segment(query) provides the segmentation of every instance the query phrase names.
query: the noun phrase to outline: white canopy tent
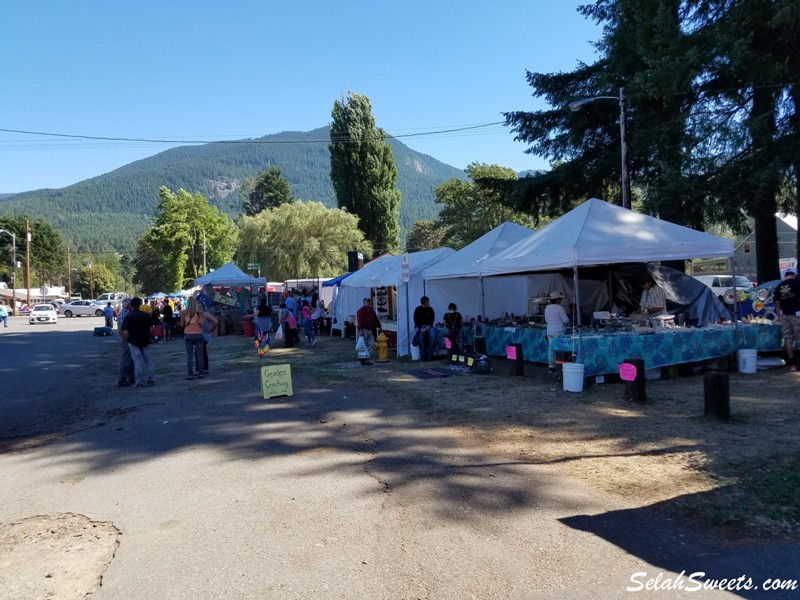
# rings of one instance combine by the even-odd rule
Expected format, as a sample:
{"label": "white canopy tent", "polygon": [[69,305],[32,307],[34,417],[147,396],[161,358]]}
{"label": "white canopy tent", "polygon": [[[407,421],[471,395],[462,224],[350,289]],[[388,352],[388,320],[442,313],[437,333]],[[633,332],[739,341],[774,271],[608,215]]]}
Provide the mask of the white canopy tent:
{"label": "white canopy tent", "polygon": [[524,296],[520,306],[510,305],[509,294],[502,291],[512,285],[516,290],[523,282],[521,277],[514,281],[485,281],[480,277],[481,267],[484,262],[518,242],[534,234],[532,229],[510,222],[505,222],[455,253],[423,271],[424,289],[437,316],[443,316],[450,302],[455,302],[463,316],[468,319],[477,316],[495,315],[504,310],[524,312]]}
{"label": "white canopy tent", "polygon": [[262,286],[266,286],[266,277],[258,278],[251,277],[244,272],[232,262],[228,262],[218,269],[215,270],[194,280],[194,286],[204,286],[210,284],[214,286],[237,287],[246,287],[250,288]]}
{"label": "white canopy tent", "polygon": [[[375,260],[353,273],[342,281],[337,299],[337,305],[344,315],[354,315],[362,305],[364,297],[369,297],[373,288],[394,286],[397,290],[397,346],[398,356],[403,356],[409,353],[409,342],[413,325],[413,311],[424,292],[424,286],[421,274],[423,270],[454,254],[454,250],[446,247],[432,250],[403,255],[389,255]],[[403,256],[407,256],[409,281],[403,283]]]}
{"label": "white canopy tent", "polygon": [[595,199],[589,199],[581,205],[480,265],[479,274],[484,277],[523,273],[550,271],[567,268],[573,268],[574,303],[580,307],[580,289],[578,285],[578,267],[625,263],[733,256],[734,246],[732,241],[687,228]]}

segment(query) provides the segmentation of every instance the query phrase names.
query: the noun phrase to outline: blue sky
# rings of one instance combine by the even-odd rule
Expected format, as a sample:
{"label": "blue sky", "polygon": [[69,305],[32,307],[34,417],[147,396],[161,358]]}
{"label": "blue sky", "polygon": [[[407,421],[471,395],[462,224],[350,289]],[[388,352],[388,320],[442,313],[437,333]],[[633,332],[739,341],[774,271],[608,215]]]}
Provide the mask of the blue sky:
{"label": "blue sky", "polygon": [[[107,1],[5,0],[0,7],[0,79],[2,86],[0,129],[110,137],[194,140],[240,139],[291,130],[306,131],[328,124],[333,102],[351,90],[370,97],[377,125],[394,135],[425,133],[503,121],[503,111],[543,109],[525,80],[525,71],[546,72],[572,70],[579,61],[594,62],[595,54],[591,42],[599,39],[600,29],[575,11],[585,0],[406,1],[236,0],[225,2],[170,0]],[[0,132],[0,193],[70,185],[174,146],[168,143],[106,142]],[[425,135],[402,140],[409,146],[461,169],[474,161],[522,169],[547,167],[541,158],[528,155],[506,127],[497,125],[454,134]]]}

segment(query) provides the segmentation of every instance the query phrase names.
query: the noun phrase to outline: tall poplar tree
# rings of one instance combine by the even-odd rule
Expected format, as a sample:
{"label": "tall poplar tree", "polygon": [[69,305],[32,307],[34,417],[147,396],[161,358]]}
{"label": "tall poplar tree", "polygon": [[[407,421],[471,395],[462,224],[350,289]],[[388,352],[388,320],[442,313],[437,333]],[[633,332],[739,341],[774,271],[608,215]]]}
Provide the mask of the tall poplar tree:
{"label": "tall poplar tree", "polygon": [[334,102],[330,134],[331,178],[337,200],[337,206],[359,217],[359,227],[376,252],[395,252],[399,249],[400,235],[399,221],[401,194],[397,186],[397,171],[391,147],[386,141],[386,131],[376,127],[370,101],[365,95],[349,92],[347,97]]}

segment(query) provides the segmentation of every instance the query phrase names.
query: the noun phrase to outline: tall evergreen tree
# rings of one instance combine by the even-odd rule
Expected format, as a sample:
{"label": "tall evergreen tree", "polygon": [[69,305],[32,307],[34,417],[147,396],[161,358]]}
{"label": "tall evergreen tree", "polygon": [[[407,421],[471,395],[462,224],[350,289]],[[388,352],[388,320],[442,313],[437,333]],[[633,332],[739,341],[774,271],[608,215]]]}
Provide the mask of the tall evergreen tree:
{"label": "tall evergreen tree", "polygon": [[535,214],[558,214],[576,203],[610,185],[619,190],[619,156],[618,107],[612,102],[595,102],[574,114],[564,108],[573,100],[613,95],[622,86],[628,101],[628,154],[631,179],[643,196],[644,211],[700,230],[708,223],[719,222],[740,228],[747,216],[755,220],[759,280],[773,279],[777,274],[777,247],[774,215],[781,189],[796,188],[797,139],[793,126],[798,104],[789,100],[791,84],[800,78],[797,70],[799,3],[756,0],[598,0],[579,10],[605,27],[598,45],[599,60],[569,73],[527,75],[536,96],[544,96],[553,108],[547,111],[506,113],[507,123],[514,128],[516,139],[530,144],[528,151],[551,158],[556,165],[550,172],[524,180],[514,204]]}
{"label": "tall evergreen tree", "polygon": [[271,165],[266,171],[262,171],[252,180],[245,181],[242,186],[246,191],[246,198],[243,206],[246,216],[253,216],[268,208],[274,208],[285,203],[290,203],[294,201],[291,187],[288,181],[282,176],[280,168],[276,165]]}
{"label": "tall evergreen tree", "polygon": [[347,98],[335,101],[332,113],[330,153],[331,161],[331,178],[337,200],[337,206],[359,217],[359,227],[377,252],[398,251],[400,239],[399,217],[401,194],[397,187],[397,171],[391,147],[386,141],[386,132],[376,126],[369,99],[365,95],[350,92]]}

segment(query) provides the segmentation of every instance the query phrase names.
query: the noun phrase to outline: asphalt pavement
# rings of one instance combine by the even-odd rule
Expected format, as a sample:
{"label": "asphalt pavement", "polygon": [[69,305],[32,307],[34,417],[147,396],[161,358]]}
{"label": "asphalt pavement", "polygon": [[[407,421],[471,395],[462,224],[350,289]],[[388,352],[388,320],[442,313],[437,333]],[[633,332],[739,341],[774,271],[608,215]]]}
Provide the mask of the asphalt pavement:
{"label": "asphalt pavement", "polygon": [[[257,360],[241,360],[242,336],[228,336],[214,340],[210,377],[188,383],[181,376],[181,341],[159,344],[155,349],[157,386],[140,390],[116,389],[117,340],[91,337],[89,320],[70,323],[71,330],[0,332],[0,523],[11,523],[39,515],[74,514],[114,526],[120,533],[112,558],[97,571],[103,585],[91,597],[100,599],[207,598],[419,598],[442,599],[487,598],[789,598],[799,592],[744,590],[748,576],[757,587],[768,577],[800,577],[800,554],[795,546],[767,546],[729,549],[683,528],[646,507],[631,506],[560,474],[556,466],[536,466],[488,455],[481,445],[432,422],[402,401],[337,384],[321,386],[296,375],[293,396],[266,400],[259,396]],[[698,590],[690,574],[702,571],[715,578],[729,578],[732,591]],[[41,561],[27,577],[35,584],[51,557],[43,546]],[[14,552],[0,538],[0,568]],[[46,584],[52,588],[66,573],[50,572]]]}

